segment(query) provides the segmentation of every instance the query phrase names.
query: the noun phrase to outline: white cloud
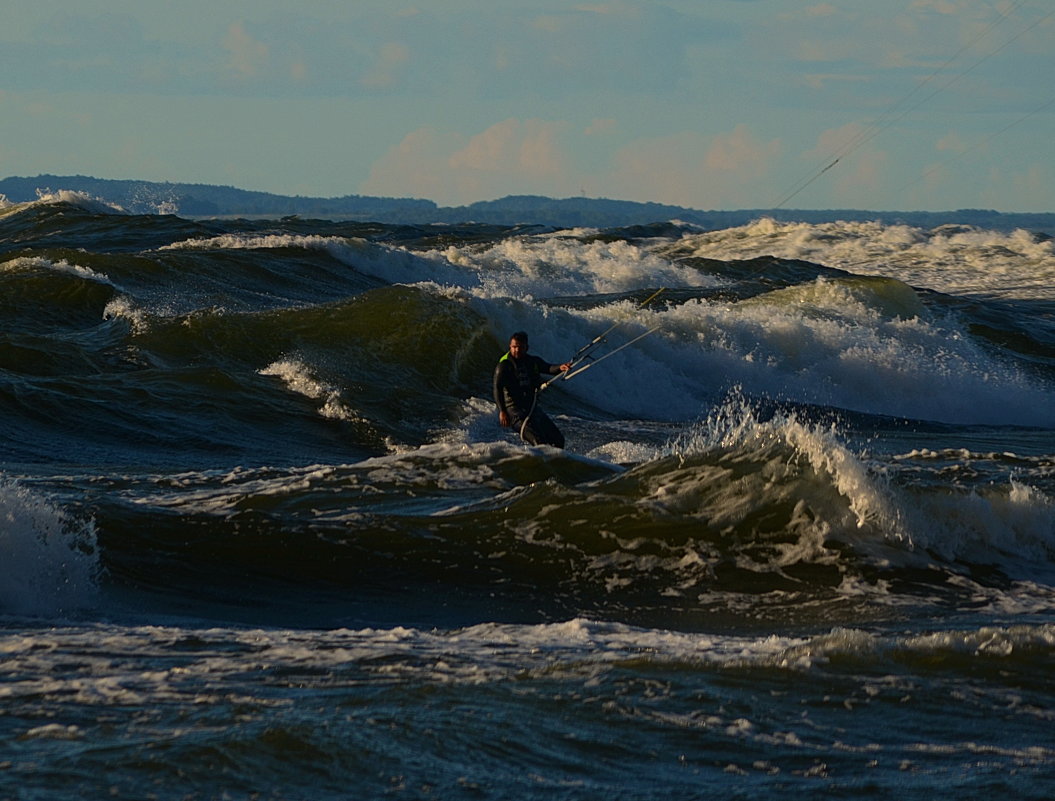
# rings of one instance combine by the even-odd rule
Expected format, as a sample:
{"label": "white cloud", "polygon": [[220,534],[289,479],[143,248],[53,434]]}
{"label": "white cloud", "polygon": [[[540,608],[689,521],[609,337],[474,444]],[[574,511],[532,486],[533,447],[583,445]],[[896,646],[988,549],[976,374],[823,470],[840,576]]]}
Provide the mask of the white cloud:
{"label": "white cloud", "polygon": [[812,177],[819,177],[822,171],[831,171],[824,177],[831,203],[861,205],[861,198],[875,195],[889,180],[889,158],[886,152],[867,146],[867,142],[874,131],[857,123],[851,123],[846,125],[824,131],[818,136],[816,146],[811,150],[802,154],[803,159],[815,162],[816,171]]}
{"label": "white cloud", "polygon": [[471,139],[466,147],[451,156],[449,164],[452,168],[493,172],[503,172],[513,169],[519,172],[534,174],[556,174],[561,170],[564,160],[559,150],[556,139],[559,123],[533,119],[522,121],[513,117],[494,125]]}
{"label": "white cloud", "polygon": [[409,134],[376,163],[359,191],[370,194],[395,194],[431,198],[443,204],[455,205],[517,193],[533,193],[559,195],[574,191],[575,181],[570,176],[567,157],[560,144],[560,133],[567,127],[564,123],[537,119],[522,120],[511,118],[498,123],[471,137],[430,128],[421,128]]}
{"label": "white cloud", "polygon": [[229,66],[236,75],[242,78],[251,78],[256,76],[266,67],[269,57],[269,51],[267,45],[257,40],[247,32],[242,22],[234,22],[228,27],[227,34],[224,40],[224,46],[229,53]]}
{"label": "white cloud", "polygon": [[562,18],[554,15],[544,15],[534,18],[531,22],[531,28],[548,33],[559,33],[566,24],[566,18]]}
{"label": "white cloud", "polygon": [[618,127],[617,121],[612,118],[595,118],[587,128],[582,132],[587,136],[598,136],[612,133],[616,131]]}
{"label": "white cloud", "polygon": [[817,5],[808,7],[804,10],[806,15],[812,17],[821,17],[832,16],[838,13],[838,11],[834,6],[829,3],[822,3]]}
{"label": "white cloud", "polygon": [[1043,197],[1044,192],[1051,186],[1051,172],[1050,163],[1035,162],[1029,165],[1025,172],[1020,173],[1015,176],[1016,189],[1020,190],[1027,196]]}
{"label": "white cloud", "polygon": [[575,195],[583,185],[599,196],[653,201],[699,208],[733,207],[747,204],[762,205],[773,202],[772,171],[783,149],[780,140],[762,140],[743,124],[712,138],[690,130],[666,136],[638,138],[608,156],[589,160],[603,165],[588,173],[570,154],[588,148],[597,156],[598,139],[588,133],[608,130],[615,122],[597,119],[584,131],[577,131],[568,123],[551,120],[508,118],[472,136],[423,128],[413,131],[375,163],[368,178],[358,189],[361,193],[426,197],[448,206],[514,194],[541,194],[557,197]]}
{"label": "white cloud", "polygon": [[884,187],[889,176],[889,158],[885,152],[872,150],[860,150],[840,162],[841,171],[837,173],[837,177],[834,188],[834,194],[837,202],[853,205],[861,198],[876,194]]}
{"label": "white cloud", "polygon": [[911,6],[912,11],[932,11],[939,14],[946,15],[950,15],[955,14],[961,11],[957,3],[946,0],[916,0]]}
{"label": "white cloud", "polygon": [[858,123],[850,123],[839,127],[828,129],[819,134],[813,149],[802,154],[803,158],[820,162],[828,162],[849,148],[855,143],[865,138],[867,134],[865,127]]}
{"label": "white cloud", "polygon": [[731,133],[716,135],[707,153],[705,163],[709,169],[718,172],[735,173],[743,177],[756,178],[765,174],[772,162],[780,153],[780,140],[772,140],[767,143],[759,141],[749,130],[746,125],[739,124]]}
{"label": "white cloud", "polygon": [[829,85],[835,85],[851,83],[864,83],[870,80],[867,76],[850,74],[836,73],[810,73],[802,75],[800,83],[814,90],[823,90],[829,87]]}
{"label": "white cloud", "polygon": [[936,190],[941,190],[947,185],[950,174],[946,166],[940,162],[924,165],[920,178],[907,188],[915,188],[916,184],[921,184],[928,198],[936,196]]}
{"label": "white cloud", "polygon": [[614,14],[628,16],[635,16],[639,14],[641,10],[637,7],[623,2],[607,3],[581,4],[575,6],[575,10],[588,13],[601,14]]}
{"label": "white cloud", "polygon": [[445,132],[429,127],[423,127],[409,133],[398,144],[391,148],[372,167],[368,177],[359,188],[361,193],[385,196],[402,196],[427,198],[450,203],[448,176],[443,168],[451,153],[464,145],[464,138],[460,134]]}
{"label": "white cloud", "polygon": [[381,46],[374,68],[360,80],[360,84],[365,87],[374,89],[391,87],[397,83],[399,69],[410,60],[410,49],[405,45],[398,42],[388,42]]}
{"label": "white cloud", "polygon": [[951,151],[955,153],[961,153],[967,150],[968,146],[961,136],[955,132],[950,132],[936,142],[936,149],[939,151]]}
{"label": "white cloud", "polygon": [[781,150],[780,140],[761,141],[743,124],[730,131],[710,138],[694,132],[683,132],[669,136],[640,139],[621,149],[614,157],[612,173],[603,182],[613,185],[621,197],[649,200],[698,208],[735,207],[745,205],[764,205],[771,202],[773,191],[768,182],[768,177]]}

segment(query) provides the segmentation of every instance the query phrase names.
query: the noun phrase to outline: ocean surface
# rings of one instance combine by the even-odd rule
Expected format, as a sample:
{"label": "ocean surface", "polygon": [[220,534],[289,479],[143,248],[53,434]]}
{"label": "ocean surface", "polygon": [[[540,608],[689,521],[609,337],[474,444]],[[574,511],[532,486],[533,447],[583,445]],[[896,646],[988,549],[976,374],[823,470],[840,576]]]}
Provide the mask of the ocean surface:
{"label": "ocean surface", "polygon": [[[0,210],[0,799],[760,799],[1049,799],[1055,796],[1055,253],[1050,235],[947,226],[930,230],[867,223],[797,224],[761,219],[745,227],[710,232],[674,221],[617,230],[485,226],[401,226],[310,220],[203,220],[131,215],[65,192]],[[604,333],[579,375],[549,385],[539,401],[568,437],[567,450],[527,446],[498,424],[490,394],[492,369],[516,329],[530,332],[532,352],[557,363]]]}

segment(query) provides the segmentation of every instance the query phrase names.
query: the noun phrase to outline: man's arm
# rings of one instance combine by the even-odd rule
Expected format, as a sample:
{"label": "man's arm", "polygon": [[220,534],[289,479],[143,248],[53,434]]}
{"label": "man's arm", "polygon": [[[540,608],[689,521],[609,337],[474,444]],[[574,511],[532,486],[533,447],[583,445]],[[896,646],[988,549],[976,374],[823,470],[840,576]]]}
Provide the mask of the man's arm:
{"label": "man's arm", "polygon": [[540,372],[549,374],[550,375],[557,375],[562,372],[566,372],[570,367],[570,363],[550,364],[539,358],[539,364]]}
{"label": "man's arm", "polygon": [[508,411],[506,407],[504,385],[506,378],[502,363],[499,363],[494,370],[493,379],[493,394],[496,405],[498,408],[500,425],[504,427],[508,427],[509,423]]}

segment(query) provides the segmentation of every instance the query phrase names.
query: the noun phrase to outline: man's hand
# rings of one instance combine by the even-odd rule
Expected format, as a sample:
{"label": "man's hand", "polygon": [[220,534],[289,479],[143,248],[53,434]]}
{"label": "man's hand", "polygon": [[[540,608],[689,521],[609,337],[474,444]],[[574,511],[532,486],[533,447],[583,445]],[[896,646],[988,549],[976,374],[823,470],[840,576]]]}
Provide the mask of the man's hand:
{"label": "man's hand", "polygon": [[507,411],[499,410],[499,422],[502,427],[509,427],[509,417]]}

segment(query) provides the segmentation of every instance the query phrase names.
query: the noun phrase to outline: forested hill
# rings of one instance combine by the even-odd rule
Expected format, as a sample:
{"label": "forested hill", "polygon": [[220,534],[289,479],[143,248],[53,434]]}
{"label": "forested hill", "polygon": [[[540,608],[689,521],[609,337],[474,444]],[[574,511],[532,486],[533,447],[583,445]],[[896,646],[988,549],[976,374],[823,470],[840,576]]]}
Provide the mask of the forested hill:
{"label": "forested hill", "polygon": [[329,198],[279,195],[216,185],[102,179],[86,176],[39,175],[34,177],[10,177],[0,180],[0,194],[12,202],[34,201],[40,195],[67,189],[106,201],[132,213],[169,213],[192,217],[229,216],[298,216],[412,224],[477,222],[508,225],[525,223],[561,227],[575,226],[609,228],[678,220],[714,229],[741,225],[764,216],[782,220],[816,223],[834,220],[877,220],[929,228],[945,224],[966,224],[1001,230],[1020,228],[1055,235],[1055,213],[1002,213],[991,210],[913,211],[762,209],[707,211],[663,204],[580,197],[558,199],[539,196],[513,196],[456,207],[442,207],[430,200],[352,195]]}
{"label": "forested hill", "polygon": [[380,198],[351,195],[337,198],[317,198],[297,196],[286,196],[216,185],[102,179],[86,176],[60,176],[47,174],[30,177],[11,177],[0,180],[0,191],[11,203],[35,200],[39,195],[65,190],[75,191],[115,204],[132,213],[172,213],[187,216],[275,216],[294,215],[324,217],[344,217],[385,221],[395,215],[406,215],[408,219],[427,218],[435,212],[437,205],[427,200]]}

